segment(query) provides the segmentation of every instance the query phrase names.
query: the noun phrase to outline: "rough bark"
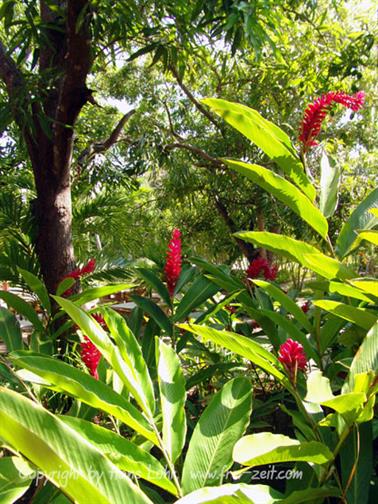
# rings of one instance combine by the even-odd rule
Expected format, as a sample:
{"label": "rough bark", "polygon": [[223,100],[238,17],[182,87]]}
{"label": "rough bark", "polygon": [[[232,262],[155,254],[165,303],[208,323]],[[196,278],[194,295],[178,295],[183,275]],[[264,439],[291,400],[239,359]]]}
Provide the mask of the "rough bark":
{"label": "rough bark", "polygon": [[[42,0],[40,4],[40,12],[43,22],[50,27],[55,24],[57,29],[46,28],[41,37],[39,68],[41,83],[48,80],[50,91],[38,96],[35,91],[33,98],[25,92],[24,79],[22,73],[8,54],[4,47],[0,42],[0,77],[6,85],[15,120],[19,126],[27,146],[34,174],[37,196],[35,211],[38,227],[36,246],[43,277],[49,291],[54,292],[59,282],[74,266],[74,254],[72,242],[72,213],[70,183],[70,176],[75,122],[83,106],[91,97],[91,92],[86,85],[86,79],[91,66],[91,54],[89,28],[90,13],[88,0],[56,0],[55,4],[63,9],[64,17],[58,11],[54,11]],[[20,106],[30,113],[29,121],[25,124],[24,117],[20,113]],[[46,123],[51,125],[50,131],[46,131]]]}

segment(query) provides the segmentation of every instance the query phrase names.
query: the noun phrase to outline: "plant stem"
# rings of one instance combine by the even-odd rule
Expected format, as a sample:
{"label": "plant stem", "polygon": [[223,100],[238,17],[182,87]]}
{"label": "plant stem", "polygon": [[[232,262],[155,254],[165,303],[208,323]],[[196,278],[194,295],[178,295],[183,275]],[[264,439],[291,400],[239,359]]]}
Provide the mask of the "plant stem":
{"label": "plant stem", "polygon": [[150,423],[155,433],[159,443],[159,446],[163,454],[169,468],[170,473],[172,478],[172,480],[177,490],[179,498],[183,496],[181,487],[177,476],[176,473],[174,465],[170,458],[170,457],[165,448],[163,441],[153,419]]}

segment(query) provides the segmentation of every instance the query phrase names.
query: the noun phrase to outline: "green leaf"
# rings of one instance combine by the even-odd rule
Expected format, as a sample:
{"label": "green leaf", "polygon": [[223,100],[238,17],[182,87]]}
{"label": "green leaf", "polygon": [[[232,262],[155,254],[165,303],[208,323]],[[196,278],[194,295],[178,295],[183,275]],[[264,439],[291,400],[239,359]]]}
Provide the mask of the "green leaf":
{"label": "green leaf", "polygon": [[178,500],[175,504],[303,504],[309,502],[310,504],[323,502],[324,498],[329,497],[340,497],[340,493],[339,489],[330,487],[312,488],[304,490],[295,491],[290,494],[285,496],[270,486],[258,484],[250,485],[242,484],[228,484],[215,487],[202,488],[191,493]]}
{"label": "green leaf", "polygon": [[101,427],[90,422],[79,418],[68,416],[58,416],[61,420],[72,428],[93,445],[121,470],[131,473],[152,483],[169,492],[174,495],[177,495],[177,491],[173,483],[168,479],[165,469],[156,458],[146,451],[123,437],[108,429]]}
{"label": "green leaf", "polygon": [[332,293],[336,292],[344,296],[353,298],[361,300],[370,303],[373,301],[357,288],[354,287],[346,283],[330,281],[329,286],[329,291]]}
{"label": "green leaf", "polygon": [[372,312],[362,308],[358,308],[342,303],[334,301],[328,300],[314,300],[313,304],[333,314],[334,315],[344,319],[357,325],[367,330],[368,330],[374,325],[378,318],[378,313],[377,315]]}
{"label": "green leaf", "polygon": [[353,389],[354,380],[355,380],[355,375],[373,370],[375,374],[378,374],[378,323],[376,323],[369,331],[356,353],[352,362],[349,373],[348,382],[351,389]]}
{"label": "green leaf", "polygon": [[322,405],[330,408],[334,410],[338,413],[343,414],[351,412],[357,412],[366,401],[367,399],[366,394],[361,392],[350,392],[334,397],[331,399],[321,402]]}
{"label": "green leaf", "polygon": [[174,322],[185,319],[191,311],[198,307],[208,299],[219,291],[219,287],[202,275],[195,279],[193,283],[183,297],[176,309],[173,319]]}
{"label": "green leaf", "polygon": [[340,177],[340,169],[334,160],[329,161],[329,158],[323,150],[321,161],[320,193],[320,209],[325,217],[328,218],[332,216],[337,208],[338,200],[338,192]]}
{"label": "green leaf", "polygon": [[274,233],[264,232],[253,232],[246,231],[235,233],[234,236],[241,239],[272,251],[277,254],[288,258],[301,264],[317,273],[325,278],[330,279],[338,278],[343,279],[352,278],[356,275],[344,265],[336,260],[323,254],[316,248],[302,241]]}
{"label": "green leaf", "polygon": [[95,287],[86,289],[85,291],[79,294],[72,296],[69,300],[74,302],[78,305],[81,306],[89,302],[102,297],[117,293],[121,291],[130,289],[135,286],[132,284],[116,284],[114,285],[108,285],[101,287]]}
{"label": "green leaf", "polygon": [[44,328],[42,323],[39,319],[37,314],[32,307],[28,303],[18,296],[10,292],[4,291],[0,291],[0,299],[4,300],[8,306],[12,307],[16,312],[22,315],[30,321],[37,330],[43,332]]}
{"label": "green leaf", "polygon": [[155,339],[157,369],[163,425],[162,430],[164,446],[172,462],[175,462],[180,455],[185,443],[186,431],[185,398],[186,400],[186,382],[181,367],[181,363],[177,355],[174,350],[157,337]]}
{"label": "green leaf", "polygon": [[319,464],[323,464],[333,459],[333,455],[326,445],[322,443],[314,441],[300,443],[299,441],[280,434],[274,434],[266,432],[248,435],[240,439],[235,445],[233,455],[234,461],[242,465],[250,467],[261,465],[293,461],[304,461]]}
{"label": "green leaf", "polygon": [[311,324],[302,310],[292,299],[279,288],[270,282],[263,280],[257,279],[253,279],[254,284],[261,288],[277,301],[278,301],[283,308],[294,316],[296,321],[304,328],[310,333],[311,333],[313,329]]}
{"label": "green leaf", "polygon": [[310,226],[319,233],[322,238],[326,239],[328,231],[328,222],[320,211],[305,194],[294,185],[282,177],[269,170],[258,165],[245,163],[240,161],[235,161],[226,159],[225,161],[232,169],[245,176],[264,189],[290,208]]}
{"label": "green leaf", "polygon": [[368,195],[357,207],[352,213],[348,220],[346,221],[341,230],[336,242],[336,251],[339,257],[342,258],[346,256],[351,250],[353,243],[357,237],[357,230],[367,230],[371,229],[378,224],[378,217],[371,213],[370,210],[378,207],[378,187],[371,192]]}
{"label": "green leaf", "polygon": [[124,345],[122,345],[122,351],[114,344],[108,335],[97,322],[78,306],[69,300],[56,296],[52,296],[57,302],[80,328],[85,335],[90,339],[126,386],[144,412],[152,417],[152,410],[150,409],[151,397],[146,397],[139,380],[139,376],[134,367],[134,363],[138,362],[140,372],[141,361],[141,357],[137,355],[131,358],[126,355],[126,361],[123,356],[128,353],[124,349]]}
{"label": "green leaf", "polygon": [[14,352],[9,356],[15,365],[28,370],[40,377],[45,381],[44,386],[60,392],[68,394],[93,407],[93,408],[100,409],[117,418],[149,440],[157,444],[157,439],[143,415],[128,401],[104,383],[62,361],[30,352],[22,351]]}
{"label": "green leaf", "polygon": [[17,501],[26,491],[34,478],[35,472],[31,466],[26,461],[19,457],[7,457],[3,456],[0,460],[0,502],[3,504],[11,504]]}
{"label": "green leaf", "polygon": [[247,379],[240,377],[229,381],[212,399],[201,416],[195,428],[190,441],[183,468],[182,483],[184,494],[205,486],[215,486],[221,484],[224,472],[232,465],[232,451],[236,442],[243,434],[249,423],[252,405],[252,392],[251,383]]}
{"label": "green leaf", "polygon": [[313,403],[318,404],[324,401],[334,398],[329,379],[323,376],[322,371],[318,370],[315,370],[310,372],[307,378],[307,393],[304,400]]}
{"label": "green leaf", "polygon": [[329,316],[329,317],[325,324],[321,327],[320,332],[320,349],[322,355],[336,338],[343,327],[346,323],[346,321],[337,317]]}
{"label": "green leaf", "polygon": [[4,342],[6,346],[8,353],[14,350],[18,350],[23,348],[23,344],[22,335],[19,323],[14,315],[6,309],[0,306],[0,337]]}
{"label": "green leaf", "polygon": [[364,240],[369,242],[376,246],[378,246],[378,231],[373,230],[371,231],[363,231],[359,232],[355,240],[352,244],[349,250],[349,252],[351,252],[358,248]]}
{"label": "green leaf", "polygon": [[37,295],[39,299],[41,304],[48,314],[51,314],[51,304],[49,294],[45,285],[39,278],[30,272],[20,268],[16,268],[22,276],[31,291]]}
{"label": "green leaf", "polygon": [[210,341],[227,349],[249,360],[258,366],[262,368],[265,372],[274,376],[281,381],[285,379],[285,375],[279,370],[283,367],[276,357],[256,342],[244,336],[228,331],[221,331],[208,327],[196,325],[180,324],[179,327],[194,334],[196,334],[206,341]]}
{"label": "green leaf", "polygon": [[135,303],[138,306],[151,316],[163,331],[165,331],[167,335],[172,335],[173,327],[171,322],[167,316],[160,307],[151,300],[150,299],[135,295],[131,296],[131,298]]}
{"label": "green leaf", "polygon": [[75,279],[71,277],[66,277],[68,278],[65,278],[59,283],[56,291],[56,295],[60,296],[62,295],[74,285],[76,280]]}
{"label": "green leaf", "polygon": [[370,279],[362,279],[360,278],[355,280],[351,280],[350,283],[354,286],[370,295],[375,296],[373,297],[378,298],[378,281]]}
{"label": "green leaf", "polygon": [[146,363],[143,357],[141,347],[122,316],[110,308],[106,308],[100,311],[104,314],[105,321],[125,363],[126,363],[133,377],[133,381],[134,387],[138,389],[138,396],[144,397],[143,402],[148,404],[149,410],[153,413],[155,409],[155,399],[153,386]]}
{"label": "green leaf", "polygon": [[305,173],[303,165],[291,143],[289,137],[277,126],[264,118],[255,110],[241,104],[230,102],[220,99],[209,98],[202,101],[227,122],[246,137],[253,142],[279,166],[311,200],[315,199],[316,191]]}
{"label": "green leaf", "polygon": [[148,269],[142,268],[136,268],[136,273],[158,293],[163,301],[165,302],[167,306],[171,306],[171,301],[167,287],[164,284],[153,271]]}
{"label": "green leaf", "polygon": [[[355,428],[344,442],[340,451],[340,459],[342,486],[345,489],[351,474],[352,470],[355,470],[347,492],[346,497],[348,503],[367,504],[374,501],[375,486],[371,485],[372,475],[374,473],[372,424],[370,423],[358,426],[358,433]],[[357,441],[357,435],[360,437]]]}
{"label": "green leaf", "polygon": [[[82,438],[78,433],[45,409],[19,394],[4,388],[0,388],[0,437],[34,464],[59,488],[75,502],[107,503],[112,504],[116,502],[141,503],[152,503],[128,477],[105,457],[92,445]],[[116,477],[117,484],[113,484]]]}

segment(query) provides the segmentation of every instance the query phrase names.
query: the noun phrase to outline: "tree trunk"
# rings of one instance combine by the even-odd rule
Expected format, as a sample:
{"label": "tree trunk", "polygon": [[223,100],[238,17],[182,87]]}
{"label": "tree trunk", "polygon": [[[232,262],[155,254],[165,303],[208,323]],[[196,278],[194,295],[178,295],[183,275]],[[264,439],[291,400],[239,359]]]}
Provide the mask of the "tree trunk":
{"label": "tree trunk", "polygon": [[61,181],[57,184],[48,184],[48,177],[45,186],[45,191],[38,190],[37,206],[38,220],[38,232],[36,246],[41,268],[41,272],[49,292],[55,292],[58,285],[65,275],[75,268],[74,255],[74,251],[72,241],[72,218],[71,193],[69,181]]}
{"label": "tree trunk", "polygon": [[[49,292],[55,292],[58,284],[66,274],[74,268],[74,254],[72,240],[72,215],[70,181],[70,174],[73,146],[74,127],[81,109],[91,98],[91,92],[86,85],[86,79],[92,63],[90,25],[91,15],[89,0],[55,0],[51,2],[40,0],[40,13],[42,21],[46,25],[39,52],[39,81],[33,92],[29,92],[21,69],[16,64],[0,41],[0,76],[6,86],[14,118],[20,129],[25,141],[32,165],[37,193],[37,203],[35,209],[35,214],[38,230],[36,246],[43,277]],[[31,112],[29,120],[25,121],[25,110]]]}

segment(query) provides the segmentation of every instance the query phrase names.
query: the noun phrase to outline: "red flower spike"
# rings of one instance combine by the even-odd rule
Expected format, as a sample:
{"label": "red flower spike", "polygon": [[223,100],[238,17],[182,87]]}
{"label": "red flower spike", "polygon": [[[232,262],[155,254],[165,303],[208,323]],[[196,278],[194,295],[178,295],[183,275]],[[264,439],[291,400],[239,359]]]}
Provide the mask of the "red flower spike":
{"label": "red flower spike", "polygon": [[289,373],[291,378],[296,377],[297,370],[305,371],[307,363],[307,359],[301,344],[289,338],[286,342],[281,345],[279,349],[278,359],[284,366]]}
{"label": "red flower spike", "polygon": [[181,255],[181,233],[179,229],[174,229],[172,233],[172,237],[169,243],[166,262],[164,270],[167,283],[168,290],[171,297],[173,297],[175,288],[181,272],[181,266],[182,262]]}
{"label": "red flower spike", "polygon": [[[81,358],[82,360],[89,370],[91,375],[98,379],[99,379],[97,368],[101,357],[101,353],[88,337],[84,334],[84,340],[81,344]],[[105,320],[101,314],[90,314],[102,327],[106,326]]]}
{"label": "red flower spike", "polygon": [[315,139],[319,134],[321,130],[322,124],[333,102],[334,103],[339,103],[353,111],[357,111],[362,108],[365,98],[365,93],[361,91],[353,95],[349,95],[343,92],[329,92],[316,99],[312,104],[308,105],[304,113],[304,116],[302,121],[299,139],[303,144],[302,152],[307,152],[311,147],[317,145]]}
{"label": "red flower spike", "polygon": [[246,272],[248,278],[252,278],[250,279],[257,278],[262,273],[263,273],[265,280],[275,280],[277,275],[278,270],[278,266],[270,264],[265,258],[259,257],[250,262],[249,266]]}
{"label": "red flower spike", "polygon": [[[72,271],[63,277],[63,279],[68,278],[72,278],[76,280],[80,279],[83,276],[94,272],[96,265],[96,260],[92,258],[88,262],[88,263],[81,268],[77,268]],[[72,294],[73,292],[73,288],[70,288],[65,291],[62,295],[64,296],[68,296]]]}
{"label": "red flower spike", "polygon": [[307,301],[301,305],[301,308],[304,313],[307,313],[309,311],[310,307],[310,301]]}

